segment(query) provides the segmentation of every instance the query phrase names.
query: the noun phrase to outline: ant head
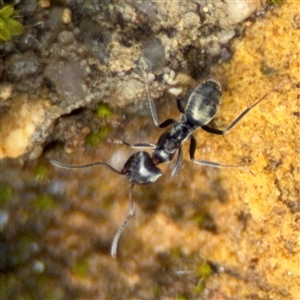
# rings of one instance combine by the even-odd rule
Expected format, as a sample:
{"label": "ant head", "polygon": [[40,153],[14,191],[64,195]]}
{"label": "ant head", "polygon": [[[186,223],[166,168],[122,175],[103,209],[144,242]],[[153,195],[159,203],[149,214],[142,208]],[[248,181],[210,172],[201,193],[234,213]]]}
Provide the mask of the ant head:
{"label": "ant head", "polygon": [[155,165],[150,156],[148,152],[142,151],[134,154],[130,157],[124,166],[122,172],[130,182],[141,185],[148,184],[154,182],[162,175],[162,171]]}

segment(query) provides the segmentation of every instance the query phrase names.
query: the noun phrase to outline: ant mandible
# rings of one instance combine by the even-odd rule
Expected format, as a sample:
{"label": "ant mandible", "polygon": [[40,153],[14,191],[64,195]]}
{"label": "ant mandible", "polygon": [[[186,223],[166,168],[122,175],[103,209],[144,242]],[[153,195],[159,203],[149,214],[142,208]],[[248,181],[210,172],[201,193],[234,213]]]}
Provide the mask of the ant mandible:
{"label": "ant mandible", "polygon": [[172,130],[163,133],[159,138],[157,144],[145,143],[141,143],[131,144],[120,140],[112,139],[108,140],[113,143],[123,144],[135,149],[153,149],[152,157],[147,151],[140,151],[132,155],[127,161],[120,172],[108,164],[103,162],[96,162],[84,165],[71,165],[52,160],[50,161],[54,166],[69,169],[79,169],[99,165],[103,166],[116,173],[125,176],[127,180],[131,183],[129,198],[129,209],[128,214],[124,222],[118,229],[114,237],[111,247],[111,256],[116,258],[117,254],[118,242],[125,227],[129,221],[134,215],[134,206],[132,198],[132,194],[134,185],[145,185],[156,181],[162,175],[162,171],[156,165],[170,162],[178,151],[175,166],[172,171],[172,176],[178,174],[182,164],[182,144],[190,137],[190,146],[189,150],[190,158],[194,163],[201,165],[220,168],[236,168],[251,172],[250,170],[241,166],[230,165],[226,165],[215,162],[195,159],[196,144],[196,140],[192,133],[197,129],[200,128],[210,133],[220,135],[224,135],[230,131],[247,113],[264,99],[272,92],[278,88],[278,84],[274,87],[253,104],[247,108],[224,130],[215,129],[207,125],[215,116],[220,106],[222,94],[220,84],[214,80],[208,80],[198,86],[190,95],[185,110],[178,96],[176,100],[178,109],[181,113],[181,117],[179,121],[170,118],[159,124],[155,103],[151,97],[149,83],[144,70],[142,70],[146,84],[147,97],[150,107],[151,113],[155,126],[159,128],[165,128],[173,124]]}

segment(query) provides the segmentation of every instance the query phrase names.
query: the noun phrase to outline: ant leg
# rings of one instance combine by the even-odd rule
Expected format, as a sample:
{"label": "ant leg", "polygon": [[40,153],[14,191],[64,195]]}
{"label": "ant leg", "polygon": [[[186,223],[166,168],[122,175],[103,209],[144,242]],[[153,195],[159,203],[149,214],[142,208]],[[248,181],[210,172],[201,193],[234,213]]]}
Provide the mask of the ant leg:
{"label": "ant leg", "polygon": [[181,101],[181,97],[177,97],[176,99],[177,107],[180,113],[184,114],[185,112],[185,110],[183,106]]}
{"label": "ant leg", "polygon": [[111,166],[103,162],[96,162],[88,164],[82,165],[71,165],[59,162],[54,160],[50,160],[51,164],[55,166],[60,168],[71,169],[79,169],[93,166],[97,165],[101,165],[118,174],[123,175],[123,173],[117,170]]}
{"label": "ant leg", "polygon": [[134,215],[134,205],[132,199],[132,195],[134,184],[131,184],[130,190],[129,203],[129,209],[128,214],[125,220],[121,226],[118,229],[115,235],[111,246],[111,250],[110,253],[113,258],[116,258],[117,254],[117,251],[119,240],[121,236],[121,235],[129,221]]}
{"label": "ant leg", "polygon": [[182,151],[182,147],[181,146],[178,150],[178,154],[175,166],[173,170],[172,171],[171,175],[174,176],[178,174],[182,166],[182,159],[183,155]]}
{"label": "ant leg", "polygon": [[121,140],[115,139],[110,139],[109,137],[108,141],[109,143],[122,144],[130,147],[134,149],[155,149],[156,147],[156,145],[155,144],[147,143],[141,143],[131,144]]}
{"label": "ant leg", "polygon": [[145,71],[141,68],[144,78],[146,85],[147,96],[150,107],[151,114],[155,125],[156,126],[159,128],[164,128],[176,122],[174,119],[168,119],[161,123],[159,123],[158,117],[155,104],[151,96],[149,84]]}
{"label": "ant leg", "polygon": [[236,168],[245,171],[249,172],[254,176],[253,172],[250,170],[242,166],[232,165],[226,165],[215,162],[208,161],[202,160],[197,160],[194,158],[196,149],[196,140],[194,136],[192,134],[191,136],[191,140],[189,152],[190,152],[190,158],[194,163],[205,166],[220,168]]}
{"label": "ant leg", "polygon": [[286,83],[287,80],[284,80],[284,81],[276,85],[258,100],[253,104],[247,108],[224,130],[221,130],[209,127],[210,126],[205,125],[201,127],[204,130],[210,133],[220,135],[224,135],[228,133],[233,127],[237,125],[238,122],[242,120],[243,117],[247,114],[258,104],[263,100],[271,93],[275,90],[280,86],[285,83]]}

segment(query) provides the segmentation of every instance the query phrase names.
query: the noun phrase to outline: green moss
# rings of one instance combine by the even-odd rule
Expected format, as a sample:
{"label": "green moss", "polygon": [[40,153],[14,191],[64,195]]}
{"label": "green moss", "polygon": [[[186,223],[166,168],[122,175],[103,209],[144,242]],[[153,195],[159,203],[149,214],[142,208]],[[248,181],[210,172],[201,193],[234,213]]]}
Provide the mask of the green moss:
{"label": "green moss", "polygon": [[13,196],[13,190],[11,186],[7,184],[3,183],[4,184],[0,184],[0,208],[2,209],[6,207],[11,200]]}
{"label": "green moss", "polygon": [[276,5],[280,6],[281,5],[283,4],[285,0],[267,0],[267,4]]}
{"label": "green moss", "polygon": [[89,258],[87,257],[85,257],[75,263],[72,268],[72,271],[74,275],[83,276],[83,277],[86,276],[89,270]]}
{"label": "green moss", "polygon": [[205,221],[206,219],[206,214],[204,213],[200,213],[198,214],[194,217],[194,221],[201,227]]}
{"label": "green moss", "polygon": [[194,216],[193,220],[197,223],[200,228],[210,231],[214,233],[217,233],[217,227],[215,222],[213,218],[206,212],[204,212],[202,211]]}
{"label": "green moss", "polygon": [[206,284],[207,279],[212,275],[213,271],[211,268],[211,267],[207,262],[203,262],[205,263],[200,264],[197,269],[197,272],[200,277],[200,279],[197,285],[197,286],[194,287],[194,293],[199,294],[203,292],[205,290]]}
{"label": "green moss", "polygon": [[24,277],[27,276],[18,273],[18,277],[14,274],[6,274],[0,277],[0,285],[1,295],[0,299],[18,299],[22,300],[43,299],[54,299],[56,300],[65,299],[64,295],[64,291],[60,287],[55,289],[48,277],[44,274],[40,274],[37,276],[32,275],[28,278]]}
{"label": "green moss", "polygon": [[24,31],[24,26],[18,21],[14,19],[19,13],[18,11],[15,11],[13,6],[11,5],[6,5],[0,8],[0,40],[6,41],[10,40],[12,36],[17,35],[21,35]]}
{"label": "green moss", "polygon": [[162,293],[162,289],[160,285],[159,287],[158,284],[154,289],[153,293],[155,297],[159,297]]}
{"label": "green moss", "polygon": [[170,249],[170,258],[173,259],[180,258],[182,255],[181,249],[179,248],[174,248]]}
{"label": "green moss", "polygon": [[217,233],[217,226],[214,220],[211,215],[207,212],[202,210],[194,215],[193,219],[194,223],[195,221],[199,227],[200,228],[210,231],[214,233]]}
{"label": "green moss", "polygon": [[98,117],[101,119],[105,119],[110,118],[113,114],[110,108],[109,107],[106,103],[100,103],[97,108],[96,112]]}
{"label": "green moss", "polygon": [[207,262],[200,264],[197,270],[198,275],[202,278],[200,279],[206,280],[212,275],[213,271],[210,265]]}
{"label": "green moss", "polygon": [[213,222],[210,216],[205,212],[201,212],[197,214],[196,214],[193,219],[198,225],[201,228],[208,229],[206,230],[215,231],[213,230],[212,230],[213,224],[210,223],[214,223]]}
{"label": "green moss", "polygon": [[[100,127],[97,131],[93,132],[92,132],[87,136],[86,141],[87,144],[93,146],[98,146],[102,141],[105,137],[107,137],[111,130],[109,126],[105,125]],[[96,109],[96,113],[99,119],[103,121],[107,121],[107,119],[111,117],[113,114],[111,110],[108,105],[104,103],[100,103]]]}
{"label": "green moss", "polygon": [[176,300],[188,300],[188,298],[184,295],[178,295],[176,298]]}
{"label": "green moss", "polygon": [[9,299],[9,295],[10,295],[13,289],[15,289],[15,288],[17,284],[17,278],[15,274],[2,274],[0,277],[0,281],[1,299]]}
{"label": "green moss", "polygon": [[57,206],[57,205],[52,196],[48,194],[41,194],[43,195],[39,195],[36,199],[36,205],[39,209],[44,210],[52,210],[56,208]]}
{"label": "green moss", "polygon": [[194,291],[195,294],[199,294],[203,292],[205,289],[205,283],[204,281],[200,281],[196,287],[195,287],[193,291]]}
{"label": "green moss", "polygon": [[45,165],[40,165],[36,167],[34,171],[36,179],[38,180],[42,180],[47,178],[49,174],[49,168]]}
{"label": "green moss", "polygon": [[29,230],[25,232],[20,239],[20,243],[23,249],[24,248],[25,248],[30,244],[34,242],[36,242],[37,238],[37,236],[35,232],[31,230]]}
{"label": "green moss", "polygon": [[102,141],[105,137],[107,137],[110,132],[110,127],[108,126],[102,126],[98,131],[90,133],[87,137],[86,142],[88,144],[92,146],[98,146]]}

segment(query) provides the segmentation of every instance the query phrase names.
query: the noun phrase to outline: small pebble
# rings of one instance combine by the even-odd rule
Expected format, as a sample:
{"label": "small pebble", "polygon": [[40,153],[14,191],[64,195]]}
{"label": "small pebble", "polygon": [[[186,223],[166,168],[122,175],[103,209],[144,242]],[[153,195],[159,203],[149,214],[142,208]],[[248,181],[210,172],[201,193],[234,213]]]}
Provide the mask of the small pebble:
{"label": "small pebble", "polygon": [[69,8],[65,8],[63,11],[62,16],[62,21],[64,24],[68,24],[71,23],[72,19],[72,12]]}

